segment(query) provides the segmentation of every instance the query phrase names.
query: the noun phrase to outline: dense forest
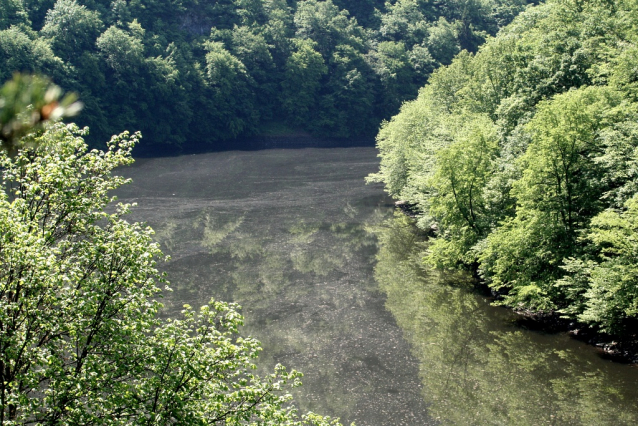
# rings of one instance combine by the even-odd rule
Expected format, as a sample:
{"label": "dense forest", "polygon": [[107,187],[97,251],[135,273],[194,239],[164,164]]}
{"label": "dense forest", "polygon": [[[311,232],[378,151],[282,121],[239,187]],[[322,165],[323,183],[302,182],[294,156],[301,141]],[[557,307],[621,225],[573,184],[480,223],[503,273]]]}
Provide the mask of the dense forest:
{"label": "dense forest", "polygon": [[638,126],[638,53],[637,40],[638,5],[635,1],[615,0],[598,1],[552,0],[529,8],[474,54],[463,51],[447,66],[435,71],[415,101],[405,104],[398,115],[384,125],[377,138],[382,160],[381,171],[370,179],[384,182],[389,193],[413,206],[421,228],[435,234],[425,257],[429,264],[444,269],[467,268],[473,270],[491,287],[501,303],[520,310],[560,316],[608,333],[635,333],[638,314]]}
{"label": "dense forest", "polygon": [[332,137],[374,136],[381,121],[394,115],[404,101],[413,99],[434,69],[450,62],[459,51],[475,52],[481,43],[511,21],[529,2],[525,0],[397,0],[386,2],[378,0],[303,0],[177,0],[168,2],[155,0],[7,0],[0,3],[0,81],[7,81],[15,71],[42,72],[67,91],[76,91],[86,106],[77,123],[92,129],[87,141],[96,147],[121,130],[142,131],[147,152],[176,151],[183,148],[210,148],[238,137],[281,129],[294,129]]}
{"label": "dense forest", "polygon": [[[299,414],[289,392],[300,384],[301,373],[278,366],[257,376],[255,361],[262,348],[257,340],[238,334],[243,321],[236,304],[213,300],[196,309],[186,305],[176,318],[161,317],[160,293],[171,289],[156,263],[164,258],[151,228],[126,220],[131,205],[114,203],[113,191],[130,180],[116,175],[117,169],[133,163],[132,150],[139,142],[141,129],[148,153],[219,147],[221,142],[278,129],[301,130],[335,138],[374,135],[381,121],[394,115],[405,100],[413,99],[435,69],[452,61],[459,52],[466,59],[528,6],[523,0],[393,1],[286,1],[282,0],[148,1],[3,0],[0,4],[0,79],[9,81],[0,90],[0,402],[0,424],[125,424],[129,425],[218,424],[284,424],[302,426],[337,426],[340,421],[311,413]],[[71,116],[78,124],[60,122]],[[297,268],[308,267],[300,257]]]}

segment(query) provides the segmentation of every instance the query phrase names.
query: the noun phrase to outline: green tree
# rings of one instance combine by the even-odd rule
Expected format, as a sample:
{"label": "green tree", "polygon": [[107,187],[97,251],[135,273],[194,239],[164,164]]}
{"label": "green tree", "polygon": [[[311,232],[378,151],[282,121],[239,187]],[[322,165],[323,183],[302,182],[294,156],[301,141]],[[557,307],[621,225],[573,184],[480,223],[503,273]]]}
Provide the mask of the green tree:
{"label": "green tree", "polygon": [[299,41],[297,44],[297,51],[292,54],[287,61],[284,81],[282,83],[282,105],[292,123],[297,124],[308,123],[311,119],[311,109],[315,106],[322,78],[328,71],[323,58],[320,53],[314,49],[315,43],[309,40],[305,41]]}
{"label": "green tree", "polygon": [[129,205],[107,206],[114,199],[108,193],[127,181],[111,173],[115,168],[132,163],[131,150],[140,135],[123,134],[112,138],[106,152],[89,151],[81,136],[85,133],[73,125],[56,124],[43,131],[26,136],[31,143],[12,157],[1,151],[3,186],[0,201],[0,383],[0,424],[120,424],[149,425],[188,424],[266,424],[325,425],[338,423],[312,414],[300,417],[289,403],[288,387],[298,385],[300,374],[277,367],[273,374],[260,378],[251,373],[260,347],[257,341],[237,335],[242,319],[235,305],[212,301],[198,312],[186,307],[182,319],[163,321],[158,318],[160,286],[165,283],[155,264],[161,255],[151,229],[125,220]]}
{"label": "green tree", "polygon": [[52,45],[54,50],[59,56],[68,61],[82,57],[77,53],[88,50],[91,50],[103,27],[99,13],[88,9],[84,6],[78,4],[76,0],[58,0],[55,4],[54,8],[47,13],[44,26],[40,32],[46,37],[52,39]]}
{"label": "green tree", "polygon": [[379,115],[385,116],[390,112],[397,110],[403,101],[411,98],[416,94],[417,90],[413,83],[414,70],[403,42],[384,41],[379,43],[375,51],[371,55],[374,69],[378,76],[382,87],[382,101],[379,106],[381,110]]}
{"label": "green tree", "polygon": [[436,24],[430,27],[427,45],[433,57],[441,64],[449,64],[454,56],[461,50],[457,39],[457,29],[443,17],[440,17]]}
{"label": "green tree", "polygon": [[126,72],[134,73],[138,70],[142,63],[144,58],[144,47],[141,39],[130,34],[125,31],[115,26],[111,26],[102,34],[98,38],[96,44],[109,66],[117,75],[121,75]]}
{"label": "green tree", "polygon": [[324,84],[317,103],[313,108],[314,113],[306,125],[312,130],[318,133],[341,137],[357,136],[371,133],[376,130],[376,122],[374,118],[374,98],[373,71],[362,54],[350,45],[338,45],[335,49],[328,63],[327,72],[327,80]]}
{"label": "green tree", "polygon": [[478,241],[486,236],[499,217],[499,212],[491,212],[485,196],[486,185],[496,170],[496,159],[498,155],[498,145],[497,128],[487,116],[464,117],[452,116],[450,120],[458,120],[464,124],[454,132],[454,142],[449,146],[438,151],[436,171],[429,183],[433,191],[430,201],[430,213],[438,223],[442,232],[440,237],[431,244],[429,260],[433,264],[440,267],[474,263],[472,248]]}
{"label": "green tree", "polygon": [[[147,137],[143,142],[146,152],[200,145],[256,133],[261,126],[284,122],[324,136],[357,137],[370,135],[382,120],[397,112],[402,102],[416,97],[418,87],[426,82],[435,67],[450,62],[463,41],[472,49],[515,15],[525,0],[463,0],[446,2],[415,0],[386,1],[382,0],[301,0],[217,0],[209,2],[194,0],[165,1],[131,0],[5,0],[0,6],[0,72],[6,80],[15,71],[42,72],[62,87],[79,92],[87,107],[80,123],[90,125],[92,132],[86,139],[96,147],[120,128],[140,128]],[[299,43],[308,42],[321,56],[326,67],[310,97],[315,114],[298,119],[290,116],[298,92],[286,88]],[[207,72],[207,42],[222,42],[223,48],[242,63],[245,71],[229,86],[212,82]],[[564,66],[556,76],[584,76],[583,67]],[[577,53],[579,32],[569,37]],[[571,64],[587,64],[580,53]],[[547,87],[557,87],[551,80]]]}
{"label": "green tree", "polygon": [[1,81],[5,81],[11,78],[12,74],[16,72],[42,72],[59,80],[63,80],[66,73],[64,62],[54,54],[49,43],[40,39],[33,40],[22,30],[15,26],[5,30],[0,31],[0,77]]}
{"label": "green tree", "polygon": [[[428,41],[424,47],[436,61],[452,63],[433,72],[416,100],[403,106],[399,115],[383,125],[377,140],[381,158],[380,172],[370,177],[384,182],[389,193],[413,204],[418,215],[418,227],[438,233],[430,248],[430,260],[439,266],[462,265],[476,267],[488,285],[502,297],[501,302],[517,308],[556,312],[610,331],[627,327],[623,315],[634,318],[630,306],[606,312],[603,304],[630,303],[631,295],[621,302],[624,284],[608,284],[619,290],[604,294],[601,283],[594,284],[592,270],[607,262],[593,238],[597,215],[608,208],[628,213],[624,205],[638,191],[638,128],[636,124],[636,48],[635,28],[636,4],[621,1],[603,2],[550,1],[528,8],[475,53],[461,52],[451,61],[451,56],[460,46],[472,50],[471,45],[523,9],[523,3],[483,2],[461,0],[438,5],[438,22],[428,27]],[[470,128],[478,114],[494,138],[489,146],[474,151],[459,129]],[[475,192],[478,213],[474,219],[467,194],[460,190],[479,182],[482,190]],[[405,4],[427,16],[419,1]],[[483,167],[470,167],[486,155],[491,159]],[[597,296],[601,299],[595,315],[593,307]]]}
{"label": "green tree", "polygon": [[335,46],[346,43],[357,45],[361,45],[363,43],[361,29],[356,23],[356,21],[348,17],[348,11],[341,10],[330,0],[325,1],[309,0],[298,3],[294,18],[297,37],[303,39],[311,39],[316,43],[317,49],[326,60],[330,55]]}
{"label": "green tree", "polygon": [[246,26],[234,28],[231,35],[230,49],[234,56],[238,58],[245,67],[248,74],[254,80],[255,106],[260,110],[260,119],[267,119],[271,118],[276,107],[277,103],[278,85],[280,78],[280,72],[276,67],[268,44],[264,36]]}
{"label": "green tree", "polygon": [[635,196],[625,203],[624,211],[606,210],[592,219],[591,227],[583,239],[591,244],[594,254],[593,258],[585,259],[570,258],[566,260],[563,269],[567,274],[555,284],[566,292],[570,302],[569,306],[560,311],[566,316],[598,328],[606,332],[619,334],[632,333],[638,318],[638,283],[636,279],[638,275],[638,200]]}
{"label": "green tree", "polygon": [[452,143],[451,129],[454,122],[450,119],[450,112],[443,102],[437,102],[441,97],[433,90],[434,86],[427,86],[421,90],[420,95],[416,100],[403,104],[400,113],[387,122],[383,123],[377,138],[377,146],[380,152],[380,172],[368,176],[368,181],[384,182],[386,191],[392,196],[407,201],[418,206],[423,216],[421,222],[424,227],[430,227],[432,220],[428,212],[430,189],[428,183],[429,179],[436,170],[436,152]]}
{"label": "green tree", "polygon": [[0,30],[8,29],[10,27],[14,25],[22,25],[28,28],[30,27],[30,23],[27,12],[22,1],[18,0],[3,0],[0,4]]}
{"label": "green tree", "polygon": [[593,158],[600,155],[603,149],[599,135],[601,131],[618,121],[624,115],[621,109],[616,108],[622,100],[617,92],[605,88],[589,87],[556,96],[550,101],[539,104],[537,113],[527,127],[531,133],[533,140],[524,156],[520,160],[524,170],[522,179],[514,185],[513,191],[522,208],[551,211],[558,215],[566,233],[575,238],[576,230],[585,226],[588,220],[600,210],[599,198],[602,191],[600,180],[603,172]]}
{"label": "green tree", "polygon": [[594,159],[602,155],[603,149],[599,135],[601,130],[618,121],[623,112],[617,108],[620,102],[619,93],[605,88],[590,87],[565,93],[538,105],[538,111],[527,126],[532,136],[532,141],[519,161],[523,177],[513,184],[512,193],[517,200],[516,217],[488,237],[486,249],[481,255],[483,273],[495,288],[511,287],[506,299],[509,304],[547,309],[560,307],[565,303],[561,294],[553,284],[562,275],[560,265],[567,256],[579,256],[582,249],[577,244],[577,237],[588,225],[590,219],[602,210],[600,198],[605,191],[602,186],[604,171]]}
{"label": "green tree", "polygon": [[256,103],[254,97],[254,81],[241,61],[224,47],[222,42],[207,42],[206,47],[206,82],[213,95],[211,107],[215,108],[213,114],[223,126],[219,134],[214,136],[220,139],[236,137],[242,133],[254,130],[259,117]]}
{"label": "green tree", "polygon": [[401,41],[410,47],[414,45],[423,43],[428,38],[428,25],[426,17],[422,10],[417,0],[400,0],[388,7],[387,13],[381,17],[381,24],[379,32],[383,37],[396,42]]}
{"label": "green tree", "polygon": [[379,19],[379,12],[383,13],[385,10],[385,6],[386,2],[383,0],[334,0],[334,3],[342,9],[348,11],[350,15],[356,18],[359,23],[366,27],[374,27],[377,23]]}

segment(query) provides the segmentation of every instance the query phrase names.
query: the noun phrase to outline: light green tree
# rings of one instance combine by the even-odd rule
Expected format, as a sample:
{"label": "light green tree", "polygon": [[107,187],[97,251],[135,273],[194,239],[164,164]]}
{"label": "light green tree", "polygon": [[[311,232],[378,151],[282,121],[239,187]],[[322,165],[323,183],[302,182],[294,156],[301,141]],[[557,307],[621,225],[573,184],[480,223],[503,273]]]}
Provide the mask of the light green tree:
{"label": "light green tree", "polygon": [[125,425],[214,424],[235,425],[246,424],[335,425],[339,422],[311,414],[299,416],[290,402],[289,388],[299,385],[300,373],[277,366],[272,374],[260,378],[253,374],[254,360],[261,350],[258,341],[237,334],[243,320],[236,305],[212,301],[196,312],[186,305],[182,319],[160,320],[157,314],[162,305],[156,300],[166,282],[155,266],[162,254],[150,228],[124,220],[130,205],[109,205],[115,199],[108,193],[128,181],[112,173],[116,168],[132,163],[131,151],[140,136],[126,133],[112,137],[106,152],[88,150],[78,126],[56,123],[25,135],[16,154],[9,156],[5,148],[0,153],[2,184],[0,197],[0,425],[41,424]]}
{"label": "light green tree", "polygon": [[592,219],[590,230],[582,240],[593,245],[595,256],[589,259],[568,258],[563,268],[567,274],[555,284],[566,292],[571,304],[561,312],[566,316],[600,328],[604,331],[614,333],[627,333],[633,330],[632,325],[638,317],[638,283],[636,279],[638,272],[638,200],[635,196],[626,202],[624,211],[606,210]]}
{"label": "light green tree", "polygon": [[480,239],[485,237],[495,223],[500,212],[490,212],[484,193],[486,186],[495,170],[498,151],[498,139],[496,127],[487,116],[479,115],[472,117],[453,117],[465,124],[455,132],[453,144],[438,151],[436,171],[430,180],[429,184],[433,191],[429,212],[439,224],[442,231],[440,237],[434,241],[430,248],[429,262],[440,267],[453,267],[460,263],[471,264],[475,261],[470,250]]}
{"label": "light green tree", "polygon": [[601,132],[624,117],[618,93],[607,88],[589,87],[564,93],[539,104],[537,113],[526,127],[533,137],[524,155],[520,157],[518,163],[523,176],[513,184],[512,193],[517,200],[516,216],[491,234],[481,255],[482,271],[493,287],[510,289],[505,302],[515,306],[550,310],[561,306],[563,302],[561,294],[553,284],[562,274],[560,267],[563,259],[570,256],[579,256],[583,249],[577,245],[577,237],[587,226],[590,219],[602,210],[600,197],[604,193],[603,178],[605,171],[594,159],[603,155]]}

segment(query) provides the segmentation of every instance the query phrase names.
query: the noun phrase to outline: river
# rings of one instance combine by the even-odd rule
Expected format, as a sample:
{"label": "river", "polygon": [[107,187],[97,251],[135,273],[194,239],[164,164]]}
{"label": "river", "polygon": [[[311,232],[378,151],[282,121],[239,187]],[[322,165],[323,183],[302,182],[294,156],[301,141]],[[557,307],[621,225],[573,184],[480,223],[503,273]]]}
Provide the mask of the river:
{"label": "river", "polygon": [[121,201],[137,203],[129,219],[146,222],[156,230],[156,236],[170,260],[162,265],[174,290],[165,296],[165,315],[176,316],[185,302],[196,307],[213,298],[240,303],[247,322],[242,332],[261,340],[264,350],[259,360],[264,372],[278,363],[304,372],[303,386],[293,392],[301,412],[312,411],[340,418],[344,424],[370,425],[489,424],[513,425],[568,424],[614,425],[638,423],[638,367],[605,361],[596,350],[561,333],[541,333],[523,328],[508,310],[491,306],[486,298],[474,292],[464,276],[445,276],[422,269],[419,253],[426,248],[404,217],[393,213],[393,204],[379,185],[364,185],[363,178],[378,168],[375,148],[360,147],[320,149],[276,149],[256,151],[234,151],[139,160],[121,173],[134,181],[117,192]]}

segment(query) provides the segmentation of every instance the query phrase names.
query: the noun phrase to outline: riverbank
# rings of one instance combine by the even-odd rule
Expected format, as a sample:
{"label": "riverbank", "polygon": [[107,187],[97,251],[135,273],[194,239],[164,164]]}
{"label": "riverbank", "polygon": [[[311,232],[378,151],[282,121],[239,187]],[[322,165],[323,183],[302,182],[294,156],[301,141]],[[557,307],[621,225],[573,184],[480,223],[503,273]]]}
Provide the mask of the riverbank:
{"label": "riverbank", "polygon": [[184,148],[177,148],[173,146],[168,146],[163,149],[154,145],[149,146],[141,145],[134,150],[134,158],[140,158],[172,157],[182,155],[202,154],[212,152],[237,151],[255,151],[269,149],[295,149],[318,148],[326,149],[337,148],[375,147],[375,137],[339,138],[333,138],[313,135],[307,132],[290,130],[285,132],[268,132],[248,137],[232,140],[217,142],[213,145],[206,143],[192,144]]}
{"label": "riverbank", "polygon": [[558,313],[540,313],[531,311],[514,309],[513,311],[521,317],[517,324],[528,329],[549,333],[565,333],[575,339],[595,347],[598,352],[605,358],[618,362],[632,364],[638,364],[638,333],[631,333],[626,336],[618,336],[601,333],[581,323],[562,318]]}
{"label": "riverbank", "polygon": [[[577,340],[588,344],[596,348],[602,357],[618,362],[632,364],[638,364],[638,331],[625,336],[611,335],[599,332],[585,324],[563,318],[556,312],[537,312],[529,310],[519,310],[508,307],[502,307],[511,310],[518,315],[517,325],[524,328],[544,333],[565,333]],[[497,302],[501,297],[498,293],[494,292],[488,285],[479,279],[478,273],[475,269],[472,273],[477,280],[475,288],[477,293],[488,294],[493,302]],[[413,220],[417,218],[417,212],[414,206],[405,201],[397,201],[394,208]],[[432,229],[428,231],[421,231],[425,239],[432,238],[436,229]],[[637,331],[638,327],[627,327]]]}

